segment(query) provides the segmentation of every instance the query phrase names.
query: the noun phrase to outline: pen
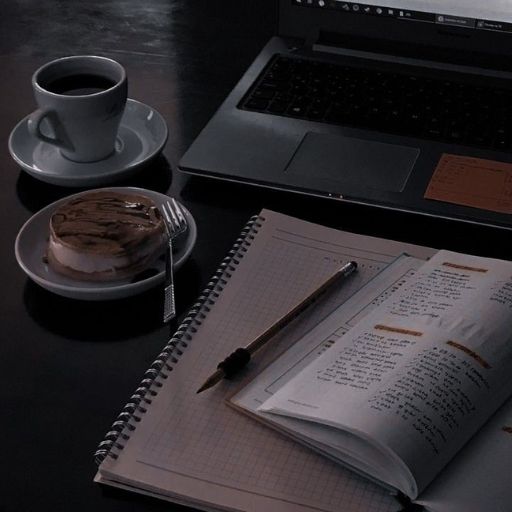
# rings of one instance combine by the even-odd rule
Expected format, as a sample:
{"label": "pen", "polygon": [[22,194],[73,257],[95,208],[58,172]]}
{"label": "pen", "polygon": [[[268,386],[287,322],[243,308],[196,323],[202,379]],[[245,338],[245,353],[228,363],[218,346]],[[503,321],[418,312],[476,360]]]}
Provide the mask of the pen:
{"label": "pen", "polygon": [[263,346],[277,333],[301,313],[321,295],[325,291],[336,282],[340,279],[347,277],[357,269],[357,262],[351,261],[341,267],[305,298],[257,337],[248,345],[237,349],[218,365],[216,371],[210,375],[196,393],[200,393],[212,387],[224,378],[231,378],[248,363],[254,353]]}

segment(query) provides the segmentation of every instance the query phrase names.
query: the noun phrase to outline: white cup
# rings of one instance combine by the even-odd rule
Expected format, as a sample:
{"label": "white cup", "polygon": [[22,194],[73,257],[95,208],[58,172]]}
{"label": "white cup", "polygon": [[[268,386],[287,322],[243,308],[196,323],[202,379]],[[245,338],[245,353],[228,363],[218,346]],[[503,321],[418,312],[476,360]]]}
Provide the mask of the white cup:
{"label": "white cup", "polygon": [[30,133],[44,142],[57,146],[64,157],[75,162],[92,162],[105,159],[115,151],[116,138],[127,99],[127,77],[124,68],[117,62],[108,58],[97,56],[71,56],[58,59],[45,64],[33,74],[32,83],[35,98],[39,108],[28,117],[28,128]]}

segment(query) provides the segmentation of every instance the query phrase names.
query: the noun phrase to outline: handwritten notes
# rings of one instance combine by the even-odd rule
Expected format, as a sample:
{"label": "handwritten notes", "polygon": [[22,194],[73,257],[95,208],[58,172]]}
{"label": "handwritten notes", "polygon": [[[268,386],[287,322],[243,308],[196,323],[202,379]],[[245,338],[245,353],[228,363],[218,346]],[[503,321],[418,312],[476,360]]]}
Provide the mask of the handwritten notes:
{"label": "handwritten notes", "polygon": [[443,251],[439,251],[431,260],[423,265],[402,289],[378,306],[338,340],[332,347],[292,378],[259,407],[260,411],[282,415],[358,432],[391,450],[407,465],[420,489],[426,485],[432,478],[503,400],[502,389],[512,389],[508,376],[508,365],[512,360],[509,295],[512,284],[512,263]]}
{"label": "handwritten notes", "polygon": [[433,453],[437,455],[451,437],[452,433],[460,429],[464,419],[476,409],[475,400],[481,397],[481,391],[490,388],[485,376],[461,356],[441,347],[431,347],[420,352],[397,374],[395,378],[371,397],[367,402],[373,410],[393,415],[411,426],[430,447]]}
{"label": "handwritten notes", "polygon": [[403,357],[404,349],[415,341],[393,336],[387,337],[375,332],[363,332],[353,339],[353,344],[344,346],[335,359],[331,361],[329,365],[319,371],[317,378],[325,382],[331,382],[339,386],[347,386],[354,389],[365,390],[383,382],[387,374],[395,370]]}

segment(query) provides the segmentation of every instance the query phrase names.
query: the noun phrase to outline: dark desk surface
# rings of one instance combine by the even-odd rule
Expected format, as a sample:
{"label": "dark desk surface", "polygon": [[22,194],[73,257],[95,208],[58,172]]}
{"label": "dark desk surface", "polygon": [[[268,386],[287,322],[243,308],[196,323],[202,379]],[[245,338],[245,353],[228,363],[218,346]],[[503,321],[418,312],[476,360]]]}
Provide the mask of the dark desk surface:
{"label": "dark desk surface", "polygon": [[72,54],[99,54],[117,59],[126,67],[129,78],[129,96],[155,107],[168,122],[170,136],[162,157],[123,184],[147,187],[176,196],[187,206],[197,221],[199,236],[191,258],[176,276],[176,298],[180,318],[200,292],[248,218],[265,207],[350,231],[496,257],[511,258],[510,234],[447,222],[367,209],[336,202],[187,177],[176,171],[178,160],[272,32],[275,22],[272,0],[192,0],[91,0],[84,2],[63,0],[3,2],[0,24],[0,191],[2,219],[0,318],[2,323],[0,364],[1,386],[1,486],[0,509],[7,512],[36,510],[111,511],[169,510],[169,504],[126,492],[101,487],[92,481],[96,469],[92,457],[97,445],[180,319],[169,326],[161,325],[161,287],[131,299],[98,303],[75,301],[55,296],[29,281],[17,265],[13,248],[16,235],[23,223],[40,208],[77,190],[45,185],[21,171],[8,154],[7,139],[14,125],[35,108],[30,82],[32,72],[49,59]]}

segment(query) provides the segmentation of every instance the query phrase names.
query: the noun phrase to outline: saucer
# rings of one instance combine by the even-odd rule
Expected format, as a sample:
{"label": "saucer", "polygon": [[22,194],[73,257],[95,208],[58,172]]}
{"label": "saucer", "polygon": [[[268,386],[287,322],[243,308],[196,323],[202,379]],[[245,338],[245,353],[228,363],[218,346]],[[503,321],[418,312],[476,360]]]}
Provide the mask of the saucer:
{"label": "saucer", "polygon": [[[15,256],[22,270],[34,281],[44,288],[59,295],[70,298],[95,301],[117,299],[135,295],[151,288],[163,282],[165,274],[165,262],[162,257],[150,269],[154,275],[140,280],[126,279],[109,282],[90,282],[75,280],[57,273],[43,260],[48,242],[50,217],[59,206],[73,197],[77,197],[88,192],[83,192],[61,199],[49,205],[32,216],[21,228],[16,238],[15,245]],[[197,230],[194,218],[182,204],[188,225],[188,230],[173,243],[174,249],[173,267],[175,271],[181,267],[191,253],[197,238]],[[151,197],[158,207],[170,198],[166,195],[150,190],[133,187],[111,187],[100,190],[114,190],[122,192],[138,192]]]}
{"label": "saucer", "polygon": [[56,185],[72,187],[86,187],[106,184],[127,176],[159,154],[167,141],[168,133],[166,122],[156,110],[138,101],[128,99],[121,122],[117,139],[115,152],[105,159],[97,162],[85,163],[74,162],[63,157],[57,147],[33,137],[28,131],[28,116],[18,123],[11,133],[9,139],[9,150],[14,160],[28,173],[39,180]]}

